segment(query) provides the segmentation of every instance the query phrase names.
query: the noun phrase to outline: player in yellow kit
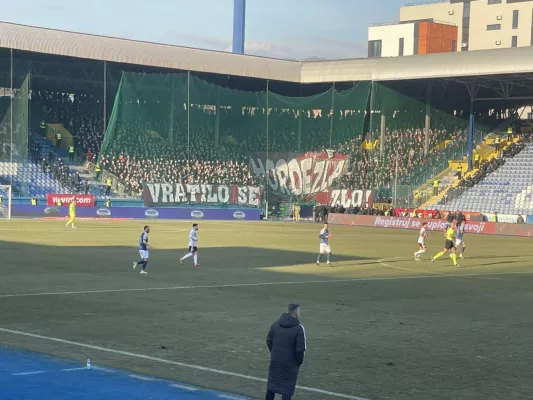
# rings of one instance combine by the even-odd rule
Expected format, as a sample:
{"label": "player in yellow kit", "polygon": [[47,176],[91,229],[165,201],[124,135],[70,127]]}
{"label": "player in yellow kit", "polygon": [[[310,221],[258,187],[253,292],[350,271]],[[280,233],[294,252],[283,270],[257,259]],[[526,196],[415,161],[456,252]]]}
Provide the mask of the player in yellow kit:
{"label": "player in yellow kit", "polygon": [[75,197],[70,204],[69,207],[69,214],[70,220],[67,222],[66,227],[68,228],[69,225],[72,224],[72,228],[74,229],[76,228],[74,224],[76,215],[76,202]]}
{"label": "player in yellow kit", "polygon": [[446,230],[444,234],[445,238],[445,244],[444,248],[442,252],[440,252],[431,259],[432,263],[437,259],[444,255],[449,251],[451,252],[451,256],[454,266],[459,267],[459,265],[457,262],[456,250],[454,242],[456,225],[452,223]]}

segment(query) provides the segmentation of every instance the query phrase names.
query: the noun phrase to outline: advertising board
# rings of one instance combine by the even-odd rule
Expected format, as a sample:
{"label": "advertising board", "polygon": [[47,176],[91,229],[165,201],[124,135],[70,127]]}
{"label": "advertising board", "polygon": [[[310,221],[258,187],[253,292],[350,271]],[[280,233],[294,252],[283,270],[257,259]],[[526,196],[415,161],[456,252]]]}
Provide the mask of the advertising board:
{"label": "advertising board", "polygon": [[[329,214],[328,219],[328,223],[332,225],[345,225],[350,226],[373,227],[388,229],[398,229],[419,230],[424,222],[428,222],[428,229],[433,230],[444,230],[447,223],[445,220],[441,220],[420,218],[373,216],[346,214]],[[502,235],[528,237],[533,236],[533,226],[525,224],[497,223],[471,220],[465,224],[465,232],[470,233],[481,234]]]}
{"label": "advertising board", "polygon": [[[76,210],[76,217],[81,218],[110,219],[164,219],[189,220],[260,220],[260,209],[241,209],[197,208],[159,208],[133,207],[81,207]],[[62,207],[39,205],[35,206],[23,204],[13,204],[12,209],[12,217],[28,217],[39,218],[66,217],[68,214],[68,207]]]}
{"label": "advertising board", "polygon": [[76,198],[76,206],[81,207],[95,207],[95,195],[83,195],[75,194],[77,195],[63,194],[47,194],[47,206],[57,206],[59,200],[61,200],[63,206],[67,206]]}

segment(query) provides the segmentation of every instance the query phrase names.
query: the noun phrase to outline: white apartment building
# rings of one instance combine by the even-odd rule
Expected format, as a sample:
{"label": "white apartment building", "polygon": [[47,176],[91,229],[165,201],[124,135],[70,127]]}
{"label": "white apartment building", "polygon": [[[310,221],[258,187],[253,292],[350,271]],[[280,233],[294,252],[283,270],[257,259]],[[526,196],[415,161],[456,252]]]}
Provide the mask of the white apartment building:
{"label": "white apartment building", "polygon": [[[437,0],[413,4],[409,4],[400,8],[400,21],[397,25],[409,24],[424,20],[437,21],[457,27],[457,44],[451,51],[466,51],[528,46],[533,46],[533,0]],[[374,41],[381,40],[381,50],[397,45],[399,38],[390,28],[391,24],[384,26],[369,27],[369,56],[399,56],[398,52],[384,51],[379,55],[374,51],[378,46]]]}
{"label": "white apartment building", "polygon": [[368,57],[384,57],[407,56],[417,54],[414,50],[415,23],[401,23],[397,24],[389,24],[377,25],[370,27],[368,31],[369,52]]}

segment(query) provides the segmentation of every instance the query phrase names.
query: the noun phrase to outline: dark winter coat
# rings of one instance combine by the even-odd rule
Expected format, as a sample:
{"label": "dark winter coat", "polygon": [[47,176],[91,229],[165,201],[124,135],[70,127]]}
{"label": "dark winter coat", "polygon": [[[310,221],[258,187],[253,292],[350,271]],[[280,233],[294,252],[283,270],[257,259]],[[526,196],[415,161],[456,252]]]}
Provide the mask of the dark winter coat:
{"label": "dark winter coat", "polygon": [[300,366],[303,362],[306,345],[305,329],[296,318],[289,314],[285,313],[271,327],[268,333],[266,342],[271,354],[267,388],[272,392],[291,397],[294,393]]}

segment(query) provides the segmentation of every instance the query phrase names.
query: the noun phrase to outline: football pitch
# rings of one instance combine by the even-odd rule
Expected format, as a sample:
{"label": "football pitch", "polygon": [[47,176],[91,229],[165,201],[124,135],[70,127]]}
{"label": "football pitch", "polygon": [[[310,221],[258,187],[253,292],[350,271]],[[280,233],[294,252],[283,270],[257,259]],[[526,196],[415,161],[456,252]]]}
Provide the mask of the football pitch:
{"label": "football pitch", "polygon": [[[420,263],[413,260],[418,231],[330,226],[333,266],[315,265],[320,225],[264,222],[221,222],[199,221],[199,268],[193,268],[191,257],[181,266],[178,260],[186,251],[191,222],[149,221],[78,221],[76,230],[66,229],[63,221],[13,220],[0,222],[1,277],[0,282],[0,344],[17,349],[25,349],[83,363],[88,357],[96,364],[261,399],[264,395],[269,356],[265,341],[267,330],[289,303],[300,303],[307,335],[308,353],[301,369],[295,399],[303,400],[352,399],[531,399],[533,351],[533,244],[529,238],[464,235],[468,247],[459,269],[446,256],[431,265],[429,258],[443,248],[443,232],[432,232],[428,240],[428,250]],[[138,260],[137,242],[145,223],[150,224],[151,257],[146,277],[132,270],[132,262]]]}

